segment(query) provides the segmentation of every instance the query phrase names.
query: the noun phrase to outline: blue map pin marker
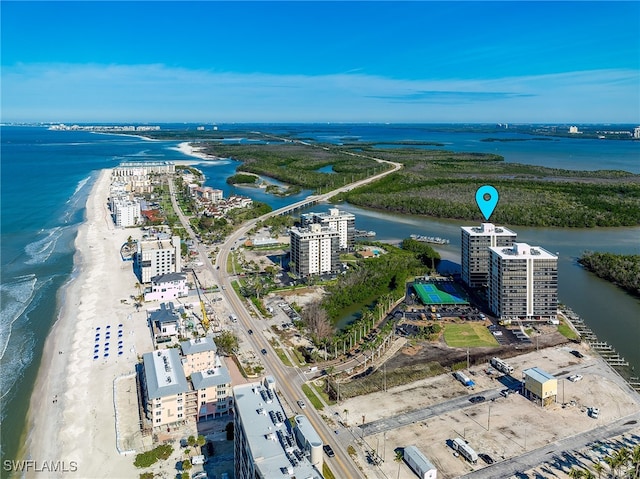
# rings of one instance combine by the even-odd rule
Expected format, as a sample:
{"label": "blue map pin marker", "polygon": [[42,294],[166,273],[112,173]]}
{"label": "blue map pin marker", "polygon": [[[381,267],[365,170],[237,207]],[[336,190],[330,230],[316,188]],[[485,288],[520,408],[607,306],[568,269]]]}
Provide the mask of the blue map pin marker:
{"label": "blue map pin marker", "polygon": [[499,200],[499,194],[497,190],[492,186],[488,185],[484,185],[477,190],[476,195],[476,202],[481,212],[487,221],[488,221],[495,209]]}

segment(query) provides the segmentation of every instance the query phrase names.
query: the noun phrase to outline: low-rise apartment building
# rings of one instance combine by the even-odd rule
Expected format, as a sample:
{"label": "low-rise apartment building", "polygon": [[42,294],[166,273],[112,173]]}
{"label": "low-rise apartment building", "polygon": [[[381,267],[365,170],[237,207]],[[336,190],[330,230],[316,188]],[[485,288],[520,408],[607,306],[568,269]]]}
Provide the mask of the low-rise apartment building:
{"label": "low-rise apartment building", "polygon": [[149,301],[166,300],[184,297],[188,296],[189,290],[187,283],[187,277],[186,273],[169,273],[152,277],[150,290],[144,293],[144,297],[145,301]]}
{"label": "low-rise apartment building", "polygon": [[204,421],[229,414],[232,408],[233,400],[230,374],[222,359],[217,355],[215,343],[211,337],[205,337],[182,342],[179,349],[175,348],[160,350],[144,354],[141,373],[142,402],[146,418],[155,429],[189,420],[196,421]]}

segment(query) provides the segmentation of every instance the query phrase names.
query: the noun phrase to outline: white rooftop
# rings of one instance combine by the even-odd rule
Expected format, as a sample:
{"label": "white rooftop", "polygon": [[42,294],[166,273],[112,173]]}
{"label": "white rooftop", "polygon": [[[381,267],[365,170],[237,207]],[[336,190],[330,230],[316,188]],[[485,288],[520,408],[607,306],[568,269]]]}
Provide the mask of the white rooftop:
{"label": "white rooftop", "polygon": [[483,223],[479,226],[462,226],[461,229],[468,233],[472,236],[517,236],[517,233],[503,226],[497,226],[492,223]]}
{"label": "white rooftop", "polygon": [[516,243],[509,247],[490,247],[489,249],[497,254],[504,259],[557,259],[557,256],[538,246],[531,246],[526,243]]}
{"label": "white rooftop", "polygon": [[235,405],[244,428],[247,439],[256,467],[264,478],[287,478],[292,477],[308,479],[322,479],[322,476],[298,448],[292,432],[287,426],[287,419],[277,396],[273,390],[265,387],[260,383],[252,383],[233,387]]}
{"label": "white rooftop", "polygon": [[152,399],[169,396],[189,391],[189,387],[186,380],[179,355],[177,349],[172,348],[168,349],[155,351],[143,354],[144,373],[148,397]]}

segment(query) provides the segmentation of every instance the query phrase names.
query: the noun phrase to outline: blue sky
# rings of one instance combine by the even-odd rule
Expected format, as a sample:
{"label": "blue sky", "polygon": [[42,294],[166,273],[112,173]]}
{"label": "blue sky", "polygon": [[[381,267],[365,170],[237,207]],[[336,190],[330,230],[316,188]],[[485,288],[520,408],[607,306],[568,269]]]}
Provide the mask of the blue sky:
{"label": "blue sky", "polygon": [[2,121],[121,122],[489,122],[640,123],[640,2],[417,2],[276,2],[154,1],[132,2],[3,2],[1,8]]}

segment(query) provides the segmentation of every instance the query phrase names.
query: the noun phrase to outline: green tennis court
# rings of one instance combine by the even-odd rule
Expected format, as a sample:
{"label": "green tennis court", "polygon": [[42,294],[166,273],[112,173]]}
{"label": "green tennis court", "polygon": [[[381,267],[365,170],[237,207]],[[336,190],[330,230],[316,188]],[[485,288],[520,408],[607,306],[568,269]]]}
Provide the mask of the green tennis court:
{"label": "green tennis court", "polygon": [[426,283],[414,283],[413,287],[423,303],[426,305],[449,304],[469,304],[468,298],[465,292],[456,283],[449,281],[437,281]]}

